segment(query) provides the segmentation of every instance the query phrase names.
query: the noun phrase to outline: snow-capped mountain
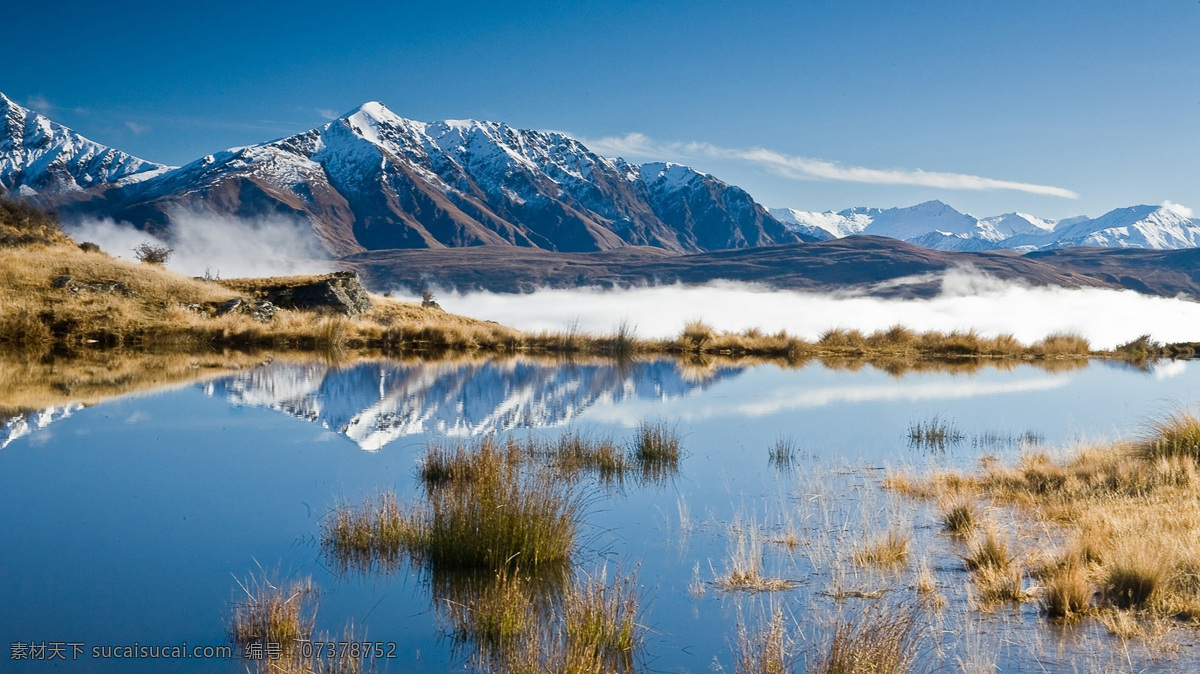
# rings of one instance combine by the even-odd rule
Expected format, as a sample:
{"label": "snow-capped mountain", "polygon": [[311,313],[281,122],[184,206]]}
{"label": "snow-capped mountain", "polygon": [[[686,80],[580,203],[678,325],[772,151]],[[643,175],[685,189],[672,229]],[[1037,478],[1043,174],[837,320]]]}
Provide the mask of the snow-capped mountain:
{"label": "snow-capped mountain", "polygon": [[509,362],[399,364],[391,361],[367,362],[340,369],[320,364],[274,364],[202,385],[210,396],[222,398],[233,404],[268,408],[311,421],[347,437],[366,450],[374,451],[401,437],[429,432],[466,437],[521,428],[551,427],[567,424],[593,405],[616,403],[626,399],[665,399],[679,397],[740,373],[738,368],[719,368],[700,378],[689,376],[672,360],[635,363],[624,367],[614,363],[564,366],[521,360]]}
{"label": "snow-capped mountain", "polygon": [[1138,205],[1114,210],[1094,219],[1074,219],[1069,223],[1065,221],[1048,234],[1033,234],[1016,236],[1006,242],[1006,247],[1019,248],[1057,248],[1083,246],[1162,249],[1180,249],[1200,246],[1200,220],[1186,217],[1175,209],[1165,206]]}
{"label": "snow-capped mountain", "polygon": [[22,107],[0,93],[0,187],[20,195],[31,196],[42,192],[59,193],[74,192],[110,183],[122,184],[144,180],[167,171],[169,167],[140,159],[90,140],[40,114]]}
{"label": "snow-capped mountain", "polygon": [[644,244],[682,253],[748,247],[806,239],[786,228],[741,189],[684,166],[661,164],[641,166],[596,155],[576,140],[561,133],[520,130],[501,123],[469,121],[418,122],[401,117],[373,101],[317,129],[264,144],[222,151],[142,182],[97,191],[92,200],[74,200],[59,207],[69,213],[101,215],[169,234],[171,217],[180,211],[251,217],[285,214],[309,220],[325,247],[336,256],[381,249],[508,245],[563,251],[603,250]]}
{"label": "snow-capped mountain", "polygon": [[1023,251],[1081,246],[1174,249],[1200,246],[1200,220],[1189,218],[1170,206],[1136,206],[1114,210],[1094,219],[1082,216],[1060,220],[1046,219],[1023,213],[1009,213],[993,217],[979,218],[962,213],[939,201],[930,201],[910,207],[883,209],[858,207],[837,212],[811,212],[792,209],[771,209],[771,213],[798,232],[820,231],[833,238],[857,235],[876,235],[900,239],[928,248],[951,251],[974,251],[1004,249]]}

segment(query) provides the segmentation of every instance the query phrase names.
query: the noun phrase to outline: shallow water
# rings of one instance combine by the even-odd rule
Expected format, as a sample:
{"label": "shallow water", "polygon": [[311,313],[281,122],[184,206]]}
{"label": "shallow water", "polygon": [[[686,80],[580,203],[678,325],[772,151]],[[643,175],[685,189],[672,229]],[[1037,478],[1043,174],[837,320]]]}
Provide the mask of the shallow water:
{"label": "shallow water", "polygon": [[[974,465],[983,454],[1011,459],[1030,446],[1026,433],[1046,448],[1126,436],[1165,405],[1200,401],[1200,367],[1179,361],[1144,371],[1100,362],[1072,372],[1051,373],[1028,366],[963,374],[917,373],[895,376],[871,369],[724,367],[703,370],[670,362],[560,365],[518,360],[469,364],[364,362],[339,369],[325,364],[278,364],[170,391],[130,396],[79,409],[53,410],[8,421],[0,434],[4,544],[0,549],[0,633],[10,642],[84,643],[84,653],[62,671],[244,671],[240,660],[94,660],[93,646],[152,644],[227,645],[226,628],[242,580],[265,571],[274,579],[310,575],[319,589],[317,630],[340,634],[349,620],[372,641],[396,642],[395,657],[377,661],[381,672],[461,671],[464,659],[441,628],[422,574],[406,567],[386,575],[339,574],[319,550],[320,521],[334,507],[391,487],[407,500],[416,494],[414,467],[428,441],[494,434],[550,438],[574,430],[628,442],[639,421],[658,418],[676,426],[687,450],[679,473],[667,482],[596,491],[589,499],[575,568],[636,570],[647,633],[639,659],[646,671],[732,671],[738,621],[753,624],[775,606],[800,622],[801,650],[814,644],[837,610],[853,611],[862,600],[833,600],[834,590],[890,586],[899,601],[906,583],[847,564],[855,538],[902,520],[914,528],[915,551],[932,566],[948,605],[933,621],[926,661],[940,668],[978,660],[1007,670],[1048,668],[1059,657],[1075,658],[1077,669],[1195,669],[1200,655],[1189,645],[1167,659],[1120,651],[1097,625],[1051,629],[1031,604],[979,616],[966,610],[966,573],[925,506],[894,499],[876,487],[885,470]],[[767,595],[724,592],[709,583],[728,563],[732,524],[758,522],[764,538],[781,536],[789,522],[803,541],[796,549],[764,543],[766,569],[801,583],[793,590]],[[908,427],[936,416],[957,426],[964,438],[941,451],[909,446]],[[796,441],[796,457],[790,468],[771,464],[767,448],[784,435]],[[12,661],[4,656],[5,671],[50,671],[51,662]],[[705,592],[695,595],[696,567]]]}

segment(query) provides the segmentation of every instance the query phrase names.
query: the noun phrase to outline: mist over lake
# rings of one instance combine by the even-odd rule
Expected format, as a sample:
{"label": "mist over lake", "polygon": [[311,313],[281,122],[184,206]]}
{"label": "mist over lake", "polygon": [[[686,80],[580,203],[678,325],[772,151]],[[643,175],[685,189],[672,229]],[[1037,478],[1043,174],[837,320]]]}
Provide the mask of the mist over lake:
{"label": "mist over lake", "polygon": [[868,332],[900,324],[917,331],[976,331],[987,337],[1009,332],[1026,344],[1058,332],[1075,332],[1089,339],[1093,347],[1108,349],[1148,333],[1162,342],[1191,341],[1200,331],[1200,304],[1182,299],[1151,297],[1127,290],[1040,287],[1002,281],[969,271],[954,271],[943,276],[941,293],[933,299],[887,299],[852,293],[820,294],[771,289],[765,286],[721,281],[695,286],[674,285],[626,289],[544,289],[526,294],[479,292],[439,294],[439,301],[446,310],[498,322],[524,330],[563,330],[575,325],[580,330],[596,334],[609,333],[626,320],[641,338],[675,337],[685,322],[699,318],[721,331],[741,331],[755,327],[769,333],[781,330],[811,340],[830,328],[856,329]]}

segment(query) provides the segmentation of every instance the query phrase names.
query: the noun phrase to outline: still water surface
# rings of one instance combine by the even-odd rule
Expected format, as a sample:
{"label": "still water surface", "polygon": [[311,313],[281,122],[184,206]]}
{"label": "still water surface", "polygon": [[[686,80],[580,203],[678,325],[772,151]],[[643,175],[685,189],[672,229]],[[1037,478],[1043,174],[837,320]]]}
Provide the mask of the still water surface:
{"label": "still water surface", "polygon": [[[777,606],[800,622],[802,638],[820,639],[818,625],[841,605],[828,596],[836,576],[844,586],[877,582],[844,565],[854,533],[903,519],[915,530],[917,558],[929,561],[947,598],[940,649],[930,649],[929,664],[950,669],[975,658],[1003,669],[1053,670],[1058,658],[1093,652],[1107,638],[1095,626],[1055,631],[1039,620],[1035,605],[978,616],[965,609],[967,576],[924,505],[896,501],[876,488],[885,471],[973,466],[985,454],[1011,459],[1029,445],[1017,437],[1027,433],[1049,448],[1127,436],[1163,406],[1200,401],[1200,367],[1179,361],[1144,370],[1102,363],[1055,373],[1025,365],[970,374],[910,373],[898,377],[870,368],[684,367],[671,360],[626,364],[562,364],[517,360],[500,362],[406,364],[366,362],[339,368],[323,364],[274,364],[216,381],[9,420],[0,434],[0,513],[4,534],[0,554],[0,633],[5,641],[83,643],[87,651],[75,662],[16,662],[3,655],[4,671],[245,671],[240,661],[115,661],[90,658],[93,646],[148,644],[226,645],[226,628],[240,581],[264,570],[275,579],[310,575],[320,591],[316,630],[339,633],[350,619],[372,641],[396,642],[395,658],[378,661],[381,672],[461,671],[464,662],[442,630],[421,575],[406,568],[385,576],[343,575],[323,558],[318,540],[322,518],[334,507],[389,488],[408,501],[416,495],[415,465],[427,442],[492,434],[553,438],[568,430],[628,440],[640,420],[661,419],[676,425],[687,451],[678,475],[668,482],[598,492],[588,499],[576,568],[637,570],[647,633],[640,660],[645,671],[732,671],[737,626]],[[769,538],[790,522],[808,541],[797,551],[766,543],[766,569],[802,582],[796,589],[770,596],[690,590],[697,578],[704,584],[726,568],[731,523],[757,521]],[[909,425],[936,416],[959,427],[965,439],[944,452],[925,452],[906,441]],[[1168,659],[1120,655],[1115,667],[1190,671],[1200,655],[1186,646]],[[798,458],[789,470],[771,464],[767,449],[781,436],[794,439]],[[1113,665],[1092,655],[1079,670]]]}

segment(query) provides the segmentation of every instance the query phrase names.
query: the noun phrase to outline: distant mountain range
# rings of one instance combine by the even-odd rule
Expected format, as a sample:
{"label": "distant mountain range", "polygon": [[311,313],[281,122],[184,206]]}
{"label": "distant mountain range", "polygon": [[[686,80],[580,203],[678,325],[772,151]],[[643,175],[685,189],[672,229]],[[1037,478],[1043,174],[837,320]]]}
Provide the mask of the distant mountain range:
{"label": "distant mountain range", "polygon": [[936,200],[905,208],[853,208],[833,213],[764,208],[742,189],[685,166],[667,163],[636,164],[596,154],[566,134],[515,129],[502,123],[467,121],[420,122],[404,119],[375,101],[310,131],[266,143],[215,153],[178,168],[155,164],[94,142],[0,95],[0,186],[41,206],[57,210],[64,221],[111,217],[170,241],[175,223],[192,214],[255,219],[281,215],[307,222],[338,266],[359,271],[372,289],[426,287],[526,291],[545,286],[561,287],[736,280],[814,291],[849,289],[881,295],[928,296],[940,293],[939,277],[951,269],[969,267],[996,277],[1038,284],[1125,288],[1156,295],[1200,297],[1200,271],[1192,253],[1200,253],[1200,223],[1172,205],[1120,208],[1096,218],[1045,219],[1018,212],[978,219]]}
{"label": "distant mountain range", "polygon": [[861,235],[883,236],[942,251],[1015,250],[1021,252],[1083,246],[1166,249],[1200,247],[1200,222],[1170,207],[1141,205],[1114,210],[1097,218],[1079,217],[1055,221],[1017,212],[977,219],[936,200],[904,208],[852,208],[837,212],[814,212],[788,208],[766,210],[742,189],[683,165],[666,163],[636,164],[595,154],[577,140],[561,133],[519,130],[502,123],[469,121],[418,122],[401,117],[374,101],[315,129],[283,139],[208,155],[182,167],[168,167],[98,144],[0,95],[0,187],[59,211],[65,219],[103,216],[170,238],[173,217],[193,213],[252,218],[283,214],[308,221],[327,251],[336,257],[393,249],[430,249],[496,245],[564,252],[592,252],[644,245],[679,254],[750,248]]}
{"label": "distant mountain range", "polygon": [[502,245],[576,252],[609,250],[629,246],[650,246],[680,253],[743,248],[814,239],[785,227],[743,190],[683,165],[660,163],[639,164],[598,156],[574,139],[560,133],[519,130],[500,123],[468,121],[418,122],[402,118],[375,101],[311,131],[263,144],[218,152],[176,169],[151,163],[97,144],[0,95],[0,112],[6,121],[0,141],[0,186],[57,210],[66,219],[85,216],[112,218],[170,238],[172,218],[183,212],[252,218],[282,214],[308,220],[327,251],[336,256],[386,249]]}
{"label": "distant mountain range", "polygon": [[931,201],[905,208],[852,208],[837,212],[812,212],[786,208],[770,210],[774,216],[798,233],[828,239],[859,235],[875,235],[899,239],[928,248],[947,251],[975,251],[1009,249],[1024,252],[1072,247],[1093,247],[1167,249],[1200,247],[1200,220],[1187,217],[1175,207],[1142,205],[1116,209],[1096,218],[1082,216],[1059,220],[1045,219],[1022,213],[1010,213],[993,217],[979,218],[962,213],[939,201]]}

